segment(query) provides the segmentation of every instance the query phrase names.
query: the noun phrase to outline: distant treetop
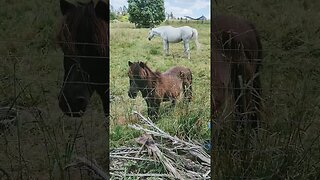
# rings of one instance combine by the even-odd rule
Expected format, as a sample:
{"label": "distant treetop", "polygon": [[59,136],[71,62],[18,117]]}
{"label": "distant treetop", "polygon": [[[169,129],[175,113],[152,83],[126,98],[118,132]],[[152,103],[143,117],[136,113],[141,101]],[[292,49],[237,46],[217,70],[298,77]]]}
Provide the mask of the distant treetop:
{"label": "distant treetop", "polygon": [[128,0],[128,5],[129,21],[135,24],[136,27],[146,27],[144,28],[153,27],[157,25],[158,25],[165,20],[165,14],[164,1],[162,0]]}

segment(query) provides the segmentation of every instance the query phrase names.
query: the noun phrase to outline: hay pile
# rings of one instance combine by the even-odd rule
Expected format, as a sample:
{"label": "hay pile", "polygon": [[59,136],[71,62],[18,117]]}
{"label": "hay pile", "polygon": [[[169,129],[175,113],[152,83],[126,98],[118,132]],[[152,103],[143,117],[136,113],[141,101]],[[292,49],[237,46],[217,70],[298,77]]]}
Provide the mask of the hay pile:
{"label": "hay pile", "polygon": [[[136,137],[136,147],[123,147],[110,150],[110,179],[122,179],[126,178],[143,179],[149,178],[154,179],[210,179],[210,157],[208,153],[206,153],[200,143],[191,140],[185,141],[178,138],[174,137],[158,128],[154,123],[137,112],[133,113],[138,116],[142,123],[142,125],[138,124],[130,125],[128,126],[132,128],[145,133],[137,139]],[[75,156],[72,162],[65,166],[64,170],[77,169],[81,169],[90,172],[90,176],[96,179],[109,179],[108,173],[107,173],[98,165],[96,161],[88,159],[84,157]],[[6,129],[10,126],[14,125],[16,121],[17,110],[11,107],[12,108],[0,108],[0,129]],[[7,173],[2,169],[0,167],[0,177],[9,177]],[[141,169],[145,169],[146,170],[142,173]],[[140,170],[136,170],[138,166]]]}
{"label": "hay pile", "polygon": [[[144,178],[151,177],[155,179],[210,179],[210,156],[204,151],[202,146],[198,143],[190,140],[188,142],[172,136],[158,128],[154,123],[137,112],[133,113],[138,115],[143,125],[134,124],[128,126],[130,127],[143,132],[143,135],[136,139],[137,147],[123,147],[111,150],[110,155],[111,162],[110,165],[110,173],[112,179],[122,179],[126,177],[137,177]],[[127,164],[132,164],[135,168],[141,164],[141,166],[148,164],[155,164],[155,166],[161,166],[165,170],[160,172],[167,172],[160,174],[156,172],[136,173],[136,168],[129,169]]]}

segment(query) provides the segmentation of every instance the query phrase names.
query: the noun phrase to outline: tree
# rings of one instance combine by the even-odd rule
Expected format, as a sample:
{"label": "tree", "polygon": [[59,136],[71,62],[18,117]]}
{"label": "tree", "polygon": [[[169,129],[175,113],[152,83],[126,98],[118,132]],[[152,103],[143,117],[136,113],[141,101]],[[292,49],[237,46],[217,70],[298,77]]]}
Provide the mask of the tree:
{"label": "tree", "polygon": [[117,18],[117,16],[115,12],[111,12],[110,10],[109,19],[112,20],[113,20]]}
{"label": "tree", "polygon": [[133,23],[138,27],[147,27],[145,28],[152,27],[158,25],[165,20],[165,15],[164,0],[128,0],[128,5],[129,21]]}
{"label": "tree", "polygon": [[126,6],[123,6],[122,11],[123,9],[122,14],[123,15],[127,15],[128,10]]}
{"label": "tree", "polygon": [[169,18],[174,19],[173,13],[171,11],[170,16],[171,17]]}
{"label": "tree", "polygon": [[115,14],[114,9],[112,5],[110,5],[110,9],[109,13],[110,11],[109,18],[111,20],[117,19],[116,18],[116,12]]}

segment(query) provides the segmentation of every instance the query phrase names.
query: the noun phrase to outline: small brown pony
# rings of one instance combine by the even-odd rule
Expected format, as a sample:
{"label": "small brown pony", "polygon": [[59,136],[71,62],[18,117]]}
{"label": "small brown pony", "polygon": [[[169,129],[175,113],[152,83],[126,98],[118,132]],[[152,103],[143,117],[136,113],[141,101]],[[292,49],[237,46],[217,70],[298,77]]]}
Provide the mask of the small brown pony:
{"label": "small brown pony", "polygon": [[260,117],[260,107],[261,89],[259,71],[261,65],[262,55],[262,47],[259,36],[254,25],[247,21],[240,18],[229,16],[213,16],[212,33],[212,49],[213,60],[211,61],[213,69],[211,73],[212,81],[212,89],[213,119],[219,118],[221,120],[231,115],[238,121],[237,125],[251,124],[251,127],[257,127]]}
{"label": "small brown pony", "polygon": [[130,87],[128,92],[128,96],[133,99],[136,98],[138,92],[140,91],[147,104],[148,108],[148,116],[153,120],[158,118],[160,103],[164,101],[172,101],[172,105],[174,106],[182,91],[184,93],[184,97],[189,103],[192,98],[192,73],[190,69],[184,67],[178,66],[173,67],[163,73],[157,72],[159,71],[154,72],[143,62],[128,62],[129,67],[128,74],[130,81]]}
{"label": "small brown pony", "polygon": [[106,116],[108,111],[108,74],[109,76],[108,65],[109,61],[108,57],[109,49],[108,31],[109,18],[108,16],[109,4],[101,0],[100,0],[95,4],[91,1],[85,4],[80,3],[76,4],[72,4],[64,0],[60,0],[60,7],[63,17],[58,37],[59,44],[64,54],[64,82],[59,95],[59,104],[60,108],[67,116],[78,117],[83,115],[94,91],[98,93],[102,101],[104,111]]}

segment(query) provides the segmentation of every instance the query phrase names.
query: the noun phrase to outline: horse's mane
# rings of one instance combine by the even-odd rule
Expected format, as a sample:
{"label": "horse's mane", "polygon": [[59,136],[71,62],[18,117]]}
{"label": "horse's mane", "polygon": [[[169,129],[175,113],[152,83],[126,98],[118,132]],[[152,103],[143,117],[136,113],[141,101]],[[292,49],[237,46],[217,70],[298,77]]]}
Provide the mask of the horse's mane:
{"label": "horse's mane", "polygon": [[160,79],[161,73],[161,72],[157,70],[158,71],[153,71],[148,67],[146,63],[142,62],[138,62],[141,63],[145,64],[144,65],[144,67],[142,68],[146,69],[150,74],[151,72],[151,75],[158,79]]}
{"label": "horse's mane", "polygon": [[60,45],[63,49],[67,48],[70,53],[77,54],[76,50],[78,45],[84,46],[89,45],[99,46],[99,55],[105,56],[107,52],[108,36],[107,37],[108,27],[108,23],[96,16],[93,1],[87,4],[77,3],[76,8],[73,9],[63,17],[62,23],[59,31],[57,37],[58,41]]}

